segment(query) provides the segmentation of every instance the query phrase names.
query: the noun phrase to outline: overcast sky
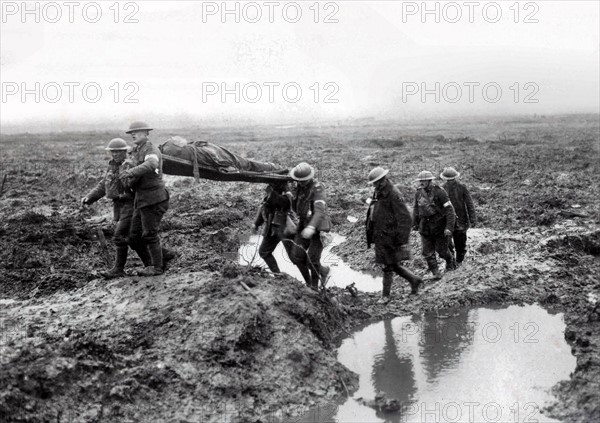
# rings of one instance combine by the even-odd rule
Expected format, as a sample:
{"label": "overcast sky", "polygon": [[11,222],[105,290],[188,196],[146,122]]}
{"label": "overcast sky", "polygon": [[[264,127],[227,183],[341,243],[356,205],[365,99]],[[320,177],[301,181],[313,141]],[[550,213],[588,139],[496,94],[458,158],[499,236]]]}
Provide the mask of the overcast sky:
{"label": "overcast sky", "polygon": [[[120,4],[118,18],[112,1],[98,2],[102,15],[95,24],[97,7],[81,1],[72,12],[62,3],[29,2],[30,11],[39,5],[39,24],[34,13],[24,15],[20,2],[2,2],[1,59],[2,100],[0,114],[3,127],[48,121],[63,131],[71,125],[105,123],[110,126],[138,118],[148,119],[170,125],[209,122],[248,120],[266,123],[363,118],[401,118],[493,114],[543,114],[599,111],[599,1],[549,1],[527,2],[480,2],[471,9],[463,2],[428,2],[429,9],[439,8],[439,24],[434,13],[422,16],[422,2],[320,2],[298,2],[302,16],[294,23],[298,8],[288,2],[257,3],[228,2],[228,9],[239,8],[239,23],[234,14],[222,16],[222,2],[178,1],[140,1]],[[220,97],[223,86],[233,91],[239,82],[239,104],[233,93]],[[69,82],[74,99],[69,101]],[[274,97],[269,100],[269,82]],[[23,99],[23,88],[31,90]],[[262,19],[254,21],[260,9]],[[81,90],[87,84],[86,98]],[[502,17],[495,23],[498,10]],[[286,96],[281,89],[287,83]]]}

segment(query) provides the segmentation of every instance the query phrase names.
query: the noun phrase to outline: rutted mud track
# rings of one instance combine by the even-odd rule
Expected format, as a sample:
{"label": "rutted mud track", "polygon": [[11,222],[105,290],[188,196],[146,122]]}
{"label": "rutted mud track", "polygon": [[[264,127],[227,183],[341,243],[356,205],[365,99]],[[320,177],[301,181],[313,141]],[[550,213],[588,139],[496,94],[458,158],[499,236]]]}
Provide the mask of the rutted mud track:
{"label": "rutted mud track", "polygon": [[[572,118],[549,122],[504,122],[498,126],[473,124],[467,128],[440,124],[437,137],[420,127],[375,126],[363,127],[299,128],[285,131],[253,129],[238,132],[216,129],[199,135],[247,156],[288,165],[303,160],[315,163],[328,190],[335,230],[349,239],[334,250],[357,270],[373,268],[373,251],[366,251],[363,235],[364,201],[370,193],[364,177],[374,165],[387,165],[409,199],[412,192],[409,182],[422,167],[438,172],[450,163],[460,168],[477,204],[481,229],[472,230],[471,250],[464,265],[435,284],[428,284],[420,296],[408,298],[408,286],[394,284],[394,302],[385,308],[375,304],[377,295],[361,294],[357,299],[342,291],[330,292],[333,302],[319,298],[298,282],[234,265],[237,249],[251,223],[263,186],[238,183],[194,182],[192,178],[168,178],[172,199],[163,227],[164,243],[181,253],[164,276],[148,279],[129,277],[108,283],[97,279],[97,272],[106,267],[106,257],[98,239],[98,228],[111,239],[110,207],[106,201],[88,210],[79,210],[78,199],[95,183],[105,164],[101,146],[116,133],[2,137],[3,154],[12,161],[1,170],[9,176],[0,201],[0,293],[1,313],[3,335],[0,347],[0,415],[8,421],[196,421],[224,411],[249,421],[294,414],[296,409],[339,399],[354,389],[357,378],[335,361],[333,339],[366,319],[456,306],[537,302],[565,313],[566,335],[578,360],[572,379],[556,386],[557,404],[546,412],[565,421],[600,421],[600,313],[596,300],[600,290],[598,187],[590,183],[598,173],[598,121]],[[413,233],[413,258],[409,266],[421,273],[425,268]],[[190,135],[177,131],[156,135],[159,140],[174,134]],[[130,256],[129,268],[141,265]],[[360,218],[354,224],[345,219],[349,215]]]}

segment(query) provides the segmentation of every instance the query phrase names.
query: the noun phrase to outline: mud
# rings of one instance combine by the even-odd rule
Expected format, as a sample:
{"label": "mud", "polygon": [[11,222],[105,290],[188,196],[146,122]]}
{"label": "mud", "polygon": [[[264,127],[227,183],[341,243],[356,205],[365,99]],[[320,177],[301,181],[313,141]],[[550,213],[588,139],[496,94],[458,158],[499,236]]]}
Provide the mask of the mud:
{"label": "mud", "polygon": [[[2,351],[2,401],[3,421],[221,421],[219,411],[224,410],[244,421],[277,412],[282,415],[295,407],[314,404],[317,399],[333,401],[355,385],[357,377],[338,362],[328,347],[332,339],[331,330],[340,318],[329,303],[319,299],[291,278],[271,278],[244,272],[232,279],[216,273],[196,272],[146,279],[126,278],[108,283],[96,280],[82,288],[32,301],[17,302],[3,306],[7,316],[2,324],[12,332]],[[245,291],[240,282],[252,287],[252,295]]]}
{"label": "mud", "polygon": [[[180,421],[223,421],[224,413],[252,422],[287,419],[320,404],[339,401],[356,390],[357,377],[335,360],[336,340],[368,321],[454,307],[540,303],[544,307],[565,314],[565,337],[578,361],[571,378],[554,386],[557,402],[544,412],[564,422],[600,421],[600,312],[597,301],[600,285],[598,186],[589,183],[598,175],[598,122],[592,117],[402,125],[382,122],[370,126],[222,129],[154,132],[155,140],[177,134],[190,139],[209,139],[250,158],[287,164],[308,161],[318,166],[318,176],[327,189],[334,230],[347,239],[332,251],[355,270],[379,271],[364,241],[365,200],[372,194],[365,177],[373,166],[385,165],[409,203],[414,191],[410,182],[424,167],[437,174],[447,165],[457,166],[472,191],[480,217],[478,227],[471,230],[466,264],[437,283],[428,282],[420,295],[410,297],[408,284],[396,281],[393,288],[394,301],[385,307],[376,304],[378,293],[361,293],[355,298],[343,289],[332,288],[326,298],[315,295],[291,277],[277,277],[236,264],[241,242],[248,237],[263,186],[241,183],[194,182],[192,178],[166,177],[171,194],[171,208],[163,220],[163,243],[179,253],[164,276],[144,279],[132,276],[107,283],[97,277],[112,258],[110,203],[103,200],[88,209],[79,208],[79,200],[97,181],[106,166],[103,147],[117,132],[2,136],[3,160],[0,177],[8,175],[0,200],[0,318],[3,326],[0,347],[0,421]],[[425,274],[416,232],[411,235],[413,258],[406,264],[417,273]],[[133,272],[141,263],[131,253],[126,271]],[[109,242],[106,251],[100,243],[98,228]]]}

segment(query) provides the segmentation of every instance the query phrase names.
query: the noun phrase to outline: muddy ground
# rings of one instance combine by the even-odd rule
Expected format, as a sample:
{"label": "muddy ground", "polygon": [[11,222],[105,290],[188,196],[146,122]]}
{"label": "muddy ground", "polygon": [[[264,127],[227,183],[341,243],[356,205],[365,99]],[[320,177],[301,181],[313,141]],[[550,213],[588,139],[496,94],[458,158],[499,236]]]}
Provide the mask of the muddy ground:
{"label": "muddy ground", "polygon": [[[106,164],[104,144],[120,132],[28,135],[2,135],[1,181],[6,177],[0,198],[0,316],[2,336],[0,346],[0,421],[56,422],[122,421],[223,421],[225,415],[243,421],[277,421],[296,416],[318,405],[342,399],[356,388],[357,378],[335,360],[335,340],[366,320],[458,306],[538,303],[564,313],[567,328],[565,336],[578,360],[572,378],[555,386],[557,402],[544,412],[566,422],[600,421],[600,312],[597,301],[600,291],[600,216],[597,184],[600,135],[597,116],[570,116],[547,118],[417,122],[404,125],[386,122],[348,123],[325,127],[247,128],[204,128],[155,131],[152,137],[159,142],[174,134],[221,143],[245,156],[290,166],[302,160],[314,163],[327,192],[335,231],[348,239],[333,250],[357,270],[373,269],[373,250],[366,250],[363,233],[365,202],[371,192],[365,178],[372,166],[384,165],[409,200],[414,192],[410,181],[424,168],[439,174],[446,165],[456,166],[474,194],[480,225],[471,231],[470,250],[464,266],[435,283],[428,282],[419,297],[408,296],[409,287],[397,282],[393,289],[394,302],[384,307],[376,304],[377,294],[360,294],[356,299],[343,290],[331,290],[326,297],[315,295],[296,280],[237,265],[237,249],[248,234],[263,186],[244,183],[195,182],[192,178],[166,177],[173,200],[163,223],[163,241],[180,253],[165,275],[153,278],[130,277],[107,282],[97,278],[112,257],[110,205],[106,200],[81,210],[78,200],[96,183]],[[425,275],[417,236],[413,232],[411,269]],[[130,256],[128,271],[142,265]],[[108,248],[103,249],[100,238],[107,238]],[[358,217],[353,224],[346,217]]]}

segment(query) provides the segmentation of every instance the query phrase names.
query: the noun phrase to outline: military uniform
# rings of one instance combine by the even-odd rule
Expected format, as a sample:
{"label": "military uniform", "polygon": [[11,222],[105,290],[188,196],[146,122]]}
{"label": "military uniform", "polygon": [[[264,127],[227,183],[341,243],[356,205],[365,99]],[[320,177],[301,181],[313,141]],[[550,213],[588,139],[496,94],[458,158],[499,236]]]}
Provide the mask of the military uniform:
{"label": "military uniform", "polygon": [[[120,173],[132,167],[132,160],[127,160],[118,166],[112,159],[103,179],[93,189],[87,196],[87,204],[91,204],[105,196],[109,199],[113,199],[113,219],[116,223],[113,239],[113,241],[118,251],[121,248],[127,249],[130,245],[129,240],[129,236],[132,218],[134,213],[134,193],[130,188],[126,188],[119,179]],[[135,244],[130,246],[138,255],[145,266],[151,265],[152,261],[147,248],[140,248]],[[126,254],[124,252],[121,259],[117,252],[117,261],[116,265],[121,268],[126,264]],[[175,253],[163,247],[163,254],[167,259],[171,259],[175,257]]]}
{"label": "military uniform", "polygon": [[[321,277],[321,266],[320,262],[323,249],[323,244],[321,240],[321,232],[328,232],[331,228],[331,222],[327,211],[325,191],[322,185],[317,180],[313,179],[304,186],[298,184],[295,194],[293,196],[292,206],[299,217],[298,232],[294,239],[295,246],[293,245],[290,258],[300,271],[307,284],[314,289],[318,289],[318,282]],[[316,229],[314,234],[310,239],[306,239],[301,236],[301,232],[308,226],[312,226]]]}
{"label": "military uniform", "polygon": [[[281,273],[276,260],[272,253],[280,242],[286,239],[284,232],[287,213],[290,209],[291,205],[291,197],[277,192],[272,186],[267,187],[267,193],[256,216],[254,224],[257,228],[264,224],[262,232],[263,238],[259,250],[259,255],[265,262],[273,273]],[[292,242],[284,242],[284,247],[290,257]]]}
{"label": "military uniform", "polygon": [[439,272],[435,253],[445,260],[447,265],[446,269],[451,270],[455,268],[455,261],[448,248],[448,239],[443,232],[447,229],[453,231],[455,223],[455,212],[448,196],[444,189],[436,185],[431,184],[428,188],[419,188],[415,196],[414,211],[414,224],[418,229],[421,237],[422,245],[422,253],[428,264],[429,269],[437,276]]}
{"label": "military uniform", "polygon": [[412,225],[412,219],[408,210],[398,189],[387,179],[382,188],[375,191],[373,199],[369,208],[367,221],[368,231],[368,244],[375,243],[376,262],[385,265],[390,265],[398,262],[403,259],[402,254],[400,250],[402,246],[408,245],[410,232]]}
{"label": "military uniform", "polygon": [[386,178],[380,187],[375,190],[373,198],[368,210],[366,223],[367,227],[367,242],[369,249],[371,242],[375,244],[375,262],[382,265],[384,274],[382,297],[389,297],[394,272],[409,281],[414,293],[422,281],[399,263],[409,258],[409,252],[408,248],[410,231],[412,226],[412,218],[399,190]]}
{"label": "military uniform", "polygon": [[92,204],[105,196],[109,199],[113,200],[113,219],[116,223],[113,239],[116,246],[128,246],[128,239],[131,220],[133,213],[133,203],[134,195],[132,190],[125,187],[119,179],[121,171],[129,169],[130,165],[126,162],[118,164],[111,160],[103,179],[87,195],[87,204]]}
{"label": "military uniform", "polygon": [[158,148],[149,141],[146,141],[142,144],[136,146],[132,152],[133,167],[128,171],[128,182],[135,193],[134,202],[134,208],[129,235],[132,248],[142,250],[147,248],[152,258],[152,263],[155,269],[163,269],[162,254],[159,236],[159,227],[163,216],[169,206],[169,194],[162,180],[162,156]]}
{"label": "military uniform", "polygon": [[454,248],[456,249],[456,260],[458,264],[463,262],[466,251],[467,231],[472,224],[476,224],[476,215],[474,205],[470,193],[465,185],[455,180],[449,180],[443,186],[444,190],[447,192],[456,214],[456,221],[453,233],[453,241],[450,245],[451,253]]}

